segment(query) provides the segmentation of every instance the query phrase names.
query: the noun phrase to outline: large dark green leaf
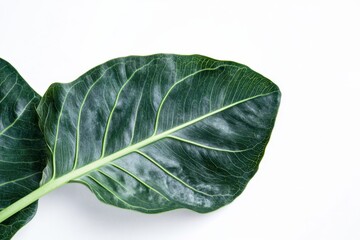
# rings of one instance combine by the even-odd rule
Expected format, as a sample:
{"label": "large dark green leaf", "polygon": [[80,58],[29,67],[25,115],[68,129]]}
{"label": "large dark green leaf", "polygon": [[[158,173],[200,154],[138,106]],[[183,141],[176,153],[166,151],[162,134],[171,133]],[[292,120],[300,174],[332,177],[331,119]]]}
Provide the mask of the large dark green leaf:
{"label": "large dark green leaf", "polygon": [[245,66],[234,62],[220,61],[197,55],[191,56],[167,55],[160,54],[146,57],[129,57],[112,60],[93,69],[72,83],[66,84],[53,84],[46,93],[38,107],[40,122],[47,143],[51,151],[45,171],[47,185],[59,185],[69,182],[80,182],[89,187],[101,201],[120,207],[151,213],[165,211],[177,208],[187,208],[200,212],[212,211],[230,202],[242,192],[248,182],[257,170],[272,130],[280,100],[280,92],[277,86],[269,80]]}
{"label": "large dark green leaf", "polygon": [[[36,111],[36,107],[40,98],[27,84],[12,66],[4,60],[0,59],[0,211],[37,188],[38,188],[44,166],[45,155],[44,157],[45,144],[42,135],[38,126],[38,119]],[[0,239],[10,239],[15,233],[20,228],[28,222],[32,218],[36,211],[37,203],[35,202],[3,222],[0,223]]]}

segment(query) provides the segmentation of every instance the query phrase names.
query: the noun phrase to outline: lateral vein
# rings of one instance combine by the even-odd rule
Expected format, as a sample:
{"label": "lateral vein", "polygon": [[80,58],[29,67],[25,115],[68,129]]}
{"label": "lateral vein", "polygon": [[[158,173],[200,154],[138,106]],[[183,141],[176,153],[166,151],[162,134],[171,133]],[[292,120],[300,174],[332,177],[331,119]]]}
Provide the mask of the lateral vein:
{"label": "lateral vein", "polygon": [[139,182],[145,186],[149,189],[155,192],[161,196],[165,199],[169,201],[169,199],[158,191],[152,187],[147,184],[135,175],[123,168],[118,165],[117,165],[113,163],[111,163],[112,166],[124,172]]}
{"label": "lateral vein", "polygon": [[233,153],[238,153],[248,151],[253,149],[253,147],[248,148],[239,150],[233,150],[218,148],[209,146],[192,141],[182,138],[172,135],[170,135],[166,137],[169,138],[171,138],[182,142],[190,144],[204,148],[216,151],[219,151]]}

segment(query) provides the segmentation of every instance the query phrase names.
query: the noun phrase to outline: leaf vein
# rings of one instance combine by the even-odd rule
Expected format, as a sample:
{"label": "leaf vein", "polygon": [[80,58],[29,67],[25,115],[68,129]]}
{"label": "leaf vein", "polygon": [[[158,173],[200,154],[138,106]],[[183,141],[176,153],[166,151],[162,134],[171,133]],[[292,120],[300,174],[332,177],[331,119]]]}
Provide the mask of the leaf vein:
{"label": "leaf vein", "polygon": [[4,134],[7,130],[14,126],[19,119],[20,119],[22,115],[30,104],[31,104],[34,99],[36,99],[35,95],[25,106],[24,108],[13,122],[5,128],[0,132],[0,136]]}
{"label": "leaf vein", "polygon": [[146,154],[138,150],[134,151],[146,159],[153,163],[154,164],[158,167],[168,175],[186,187],[190,189],[195,192],[211,197],[221,196],[225,196],[220,194],[218,195],[214,195],[206,193],[197,189],[196,189],[185,182],[184,181],[173,174],[160,164],[152,158]]}
{"label": "leaf vein", "polygon": [[11,183],[16,183],[17,181],[21,181],[31,177],[40,173],[42,172],[37,172],[35,173],[34,173],[30,175],[20,178],[16,179],[6,182],[0,184],[0,187],[4,186]]}
{"label": "leaf vein", "polygon": [[233,67],[237,67],[232,65],[228,65],[222,64],[224,65],[220,65],[214,68],[205,68],[194,72],[188,75],[177,81],[176,82],[176,83],[171,86],[165,95],[160,104],[158,110],[156,114],[156,117],[154,131],[153,136],[156,135],[158,127],[159,119],[162,108],[165,101],[169,95],[175,87],[189,78],[196,75],[197,74],[206,71],[213,71],[226,66]]}
{"label": "leaf vein", "polygon": [[112,108],[107,121],[106,125],[103,139],[102,148],[101,158],[103,158],[105,155],[106,145],[107,137],[110,126],[111,121],[118,102],[120,98],[122,92],[124,88],[128,83],[134,76],[137,72],[150,65],[153,61],[157,60],[158,59],[153,59],[146,64],[136,69],[121,87],[118,92]]}
{"label": "leaf vein", "polygon": [[182,142],[194,145],[200,147],[216,151],[226,152],[233,153],[245,152],[251,150],[256,146],[248,148],[239,150],[232,150],[220,148],[213,147],[202,144],[189,140],[172,135],[168,135],[167,138],[171,138],[179,141]]}
{"label": "leaf vein", "polygon": [[150,186],[145,182],[132,173],[118,165],[114,163],[111,163],[112,166],[122,171],[130,176],[145,186],[149,189],[155,192],[161,196],[165,199],[169,201],[169,199],[165,196],[162,194],[157,190]]}

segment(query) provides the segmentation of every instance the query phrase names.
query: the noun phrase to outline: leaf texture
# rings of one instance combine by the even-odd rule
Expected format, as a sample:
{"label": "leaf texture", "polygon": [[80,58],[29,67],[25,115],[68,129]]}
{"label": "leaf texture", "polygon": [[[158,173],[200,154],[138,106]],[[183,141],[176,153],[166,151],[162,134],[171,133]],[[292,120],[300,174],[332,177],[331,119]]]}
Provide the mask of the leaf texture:
{"label": "leaf texture", "polygon": [[[0,59],[0,211],[24,196],[30,193],[38,187],[42,175],[42,171],[45,166],[45,151],[46,145],[38,125],[38,117],[36,111],[36,107],[40,99],[39,95],[34,92],[12,66],[4,60]],[[38,204],[35,202],[3,222],[0,223],[0,239],[4,240],[9,239],[24,225],[34,216]]]}
{"label": "leaf texture", "polygon": [[185,56],[166,54],[160,54],[149,56],[133,56],[111,60],[91,70],[75,81],[67,84],[53,84],[44,95],[37,109],[40,117],[40,125],[45,136],[46,143],[51,151],[44,173],[44,183],[50,184],[54,181],[73,182],[81,183],[89,187],[99,200],[120,207],[148,213],[155,213],[178,208],[187,208],[199,212],[209,212],[227,204],[239,195],[257,170],[273,127],[280,100],[280,91],[274,83],[244,65],[227,61],[220,61],[197,55]]}

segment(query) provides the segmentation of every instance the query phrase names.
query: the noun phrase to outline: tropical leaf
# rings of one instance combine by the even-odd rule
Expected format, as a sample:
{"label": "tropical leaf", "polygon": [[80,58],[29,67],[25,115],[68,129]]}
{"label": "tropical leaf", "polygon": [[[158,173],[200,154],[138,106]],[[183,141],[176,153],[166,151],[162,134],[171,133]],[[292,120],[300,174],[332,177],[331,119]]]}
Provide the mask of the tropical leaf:
{"label": "tropical leaf", "polygon": [[[38,188],[45,162],[45,142],[38,126],[38,117],[36,111],[36,106],[41,99],[27,84],[12,66],[4,60],[0,59],[0,211]],[[0,223],[0,240],[9,239],[24,225],[34,216],[37,206],[37,202],[35,202],[4,221]]]}
{"label": "tropical leaf", "polygon": [[47,91],[38,107],[41,127],[48,146],[51,151],[44,174],[44,186],[51,188],[70,182],[78,182],[86,185],[103,202],[124,208],[150,213],[160,212],[178,208],[188,208],[198,212],[210,212],[230,202],[243,191],[246,185],[257,170],[273,127],[280,100],[280,92],[277,86],[263,76],[240,64],[227,61],[219,61],[198,55],[186,56],[160,54],[143,57],[133,56],[111,60],[91,70],[75,81],[67,84],[53,84]]}

